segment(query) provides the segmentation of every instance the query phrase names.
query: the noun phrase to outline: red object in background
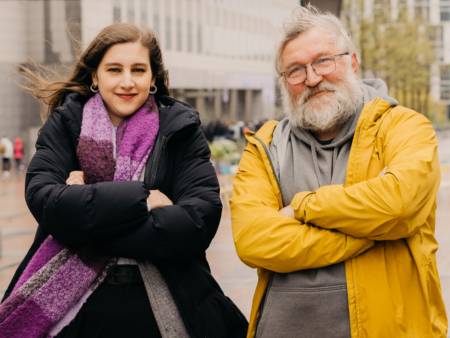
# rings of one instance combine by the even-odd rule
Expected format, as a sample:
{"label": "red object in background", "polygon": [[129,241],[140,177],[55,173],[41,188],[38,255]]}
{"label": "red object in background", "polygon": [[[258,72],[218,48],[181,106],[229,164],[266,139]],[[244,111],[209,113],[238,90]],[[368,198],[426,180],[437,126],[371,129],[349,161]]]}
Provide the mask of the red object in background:
{"label": "red object in background", "polygon": [[24,155],[24,145],[22,140],[20,137],[16,137],[14,143],[14,158],[17,159],[23,159]]}

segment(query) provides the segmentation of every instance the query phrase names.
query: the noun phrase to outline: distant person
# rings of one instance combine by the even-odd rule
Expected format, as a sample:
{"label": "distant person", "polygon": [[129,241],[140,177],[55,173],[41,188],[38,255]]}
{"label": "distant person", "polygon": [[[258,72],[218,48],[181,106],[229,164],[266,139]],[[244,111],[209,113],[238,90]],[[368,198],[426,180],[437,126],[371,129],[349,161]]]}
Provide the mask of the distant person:
{"label": "distant person", "polygon": [[49,117],[39,133],[35,153],[28,168],[25,193],[28,206],[39,224],[34,243],[15,274],[0,308],[0,337],[97,337],[101,338],[148,337],[180,338],[191,337],[244,337],[247,329],[246,318],[223,293],[211,274],[205,252],[216,232],[222,211],[217,177],[210,161],[210,150],[200,127],[199,116],[192,107],[169,96],[168,78],[157,39],[153,32],[141,30],[130,24],[114,24],[103,29],[82,53],[68,81],[46,83],[30,70],[25,70],[37,98],[49,97]]}
{"label": "distant person", "polygon": [[242,131],[245,124],[243,121],[235,121],[237,122],[232,123],[229,128],[231,130],[232,134],[232,138],[237,141],[241,140],[243,137],[243,133]]}
{"label": "distant person", "polygon": [[359,64],[355,47],[339,19],[309,6],[299,8],[288,25],[277,52],[277,67],[286,117],[279,122],[270,120],[255,134],[247,134],[248,145],[243,154],[234,182],[231,206],[233,234],[238,254],[247,265],[260,270],[251,313],[248,337],[269,338],[348,338],[352,337],[385,338],[446,338],[448,325],[436,261],[437,241],[435,236],[436,200],[440,178],[437,139],[430,121],[423,115],[400,105],[388,95],[386,85],[380,80],[361,81],[358,77]]}
{"label": "distant person", "polygon": [[7,178],[10,176],[11,166],[13,158],[13,145],[12,141],[8,138],[7,137],[3,137],[0,139],[0,143],[2,147],[3,151],[1,156],[2,158],[2,178]]}
{"label": "distant person", "polygon": [[24,145],[23,141],[20,137],[16,137],[14,143],[14,155],[16,172],[20,172],[22,169],[23,164],[22,163],[24,156]]}
{"label": "distant person", "polygon": [[5,147],[0,141],[0,159],[2,159],[2,157],[5,151]]}
{"label": "distant person", "polygon": [[262,120],[258,120],[254,125],[254,130],[257,131],[269,120],[267,119],[260,119]]}
{"label": "distant person", "polygon": [[204,130],[205,135],[208,141],[209,142],[213,142],[215,138],[220,138],[233,139],[232,130],[228,127],[226,123],[221,120],[216,120],[208,123]]}

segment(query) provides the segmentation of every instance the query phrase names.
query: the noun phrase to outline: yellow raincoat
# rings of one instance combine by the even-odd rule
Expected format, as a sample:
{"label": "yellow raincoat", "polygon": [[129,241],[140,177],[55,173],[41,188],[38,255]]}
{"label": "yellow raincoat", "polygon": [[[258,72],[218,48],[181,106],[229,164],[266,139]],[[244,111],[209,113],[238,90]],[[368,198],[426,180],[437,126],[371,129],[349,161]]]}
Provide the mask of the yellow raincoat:
{"label": "yellow raincoat", "polygon": [[297,219],[282,216],[278,210],[282,208],[281,192],[267,152],[277,122],[269,121],[255,134],[247,134],[248,144],[242,157],[234,183],[231,205],[233,234],[238,254],[244,263],[258,269],[258,281],[253,300],[248,337],[254,337],[260,304],[272,271],[289,272],[326,266],[345,261],[351,338],[446,338],[448,324],[442,297],[435,255],[438,245],[434,235],[436,200],[440,178],[436,135],[430,123],[423,115],[401,106],[391,107],[389,103],[378,98],[365,105],[357,124],[349,158],[345,185],[326,185],[313,192],[298,192],[291,203]]}

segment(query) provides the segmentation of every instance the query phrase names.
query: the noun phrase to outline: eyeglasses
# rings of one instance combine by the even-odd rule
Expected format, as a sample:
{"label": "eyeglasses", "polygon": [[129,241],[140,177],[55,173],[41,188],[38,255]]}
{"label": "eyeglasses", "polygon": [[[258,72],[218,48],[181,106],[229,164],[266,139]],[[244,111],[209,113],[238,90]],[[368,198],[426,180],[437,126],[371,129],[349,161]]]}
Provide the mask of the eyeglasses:
{"label": "eyeglasses", "polygon": [[[348,52],[339,54],[328,57],[320,58],[309,64],[315,73],[320,76],[328,75],[336,70],[336,58],[351,54]],[[292,85],[297,85],[303,83],[307,77],[307,73],[306,69],[308,64],[304,65],[298,65],[284,72],[280,73],[281,76],[284,76],[287,82]]]}

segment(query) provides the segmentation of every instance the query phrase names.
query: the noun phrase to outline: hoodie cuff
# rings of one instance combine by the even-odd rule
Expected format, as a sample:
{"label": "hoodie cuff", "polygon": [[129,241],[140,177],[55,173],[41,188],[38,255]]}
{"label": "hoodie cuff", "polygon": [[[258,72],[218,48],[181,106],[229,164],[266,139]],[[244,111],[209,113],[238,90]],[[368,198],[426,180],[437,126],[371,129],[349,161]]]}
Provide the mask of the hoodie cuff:
{"label": "hoodie cuff", "polygon": [[301,222],[304,223],[306,218],[306,210],[305,210],[307,202],[307,201],[316,193],[307,191],[305,192],[300,192],[296,194],[295,195],[290,204],[290,205],[294,211],[295,218]]}

